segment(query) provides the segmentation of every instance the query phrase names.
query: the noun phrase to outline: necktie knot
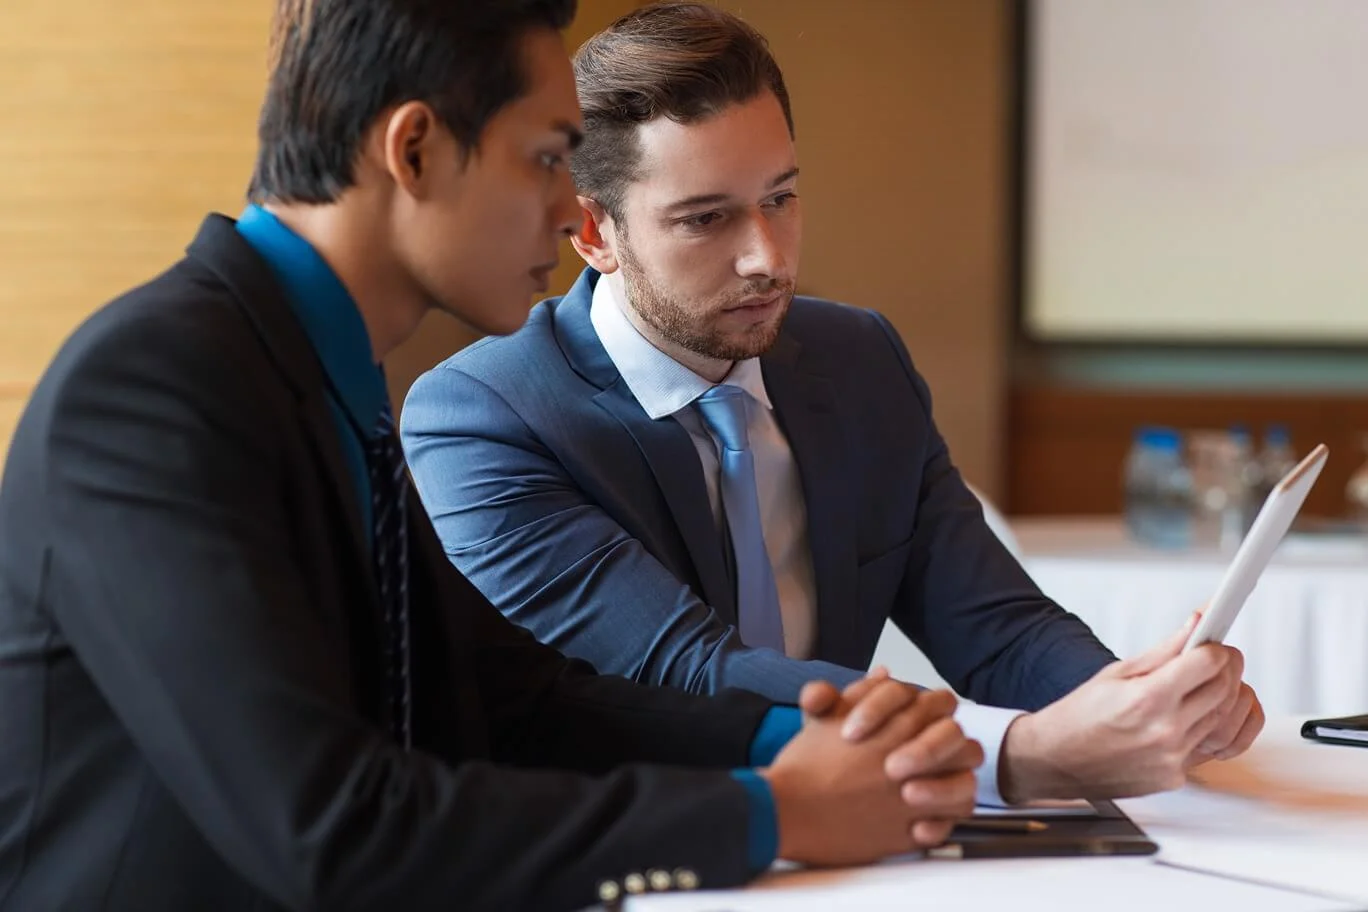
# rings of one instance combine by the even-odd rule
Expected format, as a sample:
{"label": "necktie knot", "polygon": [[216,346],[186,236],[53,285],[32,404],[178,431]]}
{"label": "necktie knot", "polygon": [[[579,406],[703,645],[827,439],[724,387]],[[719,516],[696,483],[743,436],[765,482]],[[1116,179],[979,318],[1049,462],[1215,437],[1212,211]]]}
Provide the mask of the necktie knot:
{"label": "necktie knot", "polygon": [[717,385],[705,392],[697,401],[703,419],[708,428],[721,442],[725,449],[740,452],[749,450],[745,394],[741,388],[731,385]]}

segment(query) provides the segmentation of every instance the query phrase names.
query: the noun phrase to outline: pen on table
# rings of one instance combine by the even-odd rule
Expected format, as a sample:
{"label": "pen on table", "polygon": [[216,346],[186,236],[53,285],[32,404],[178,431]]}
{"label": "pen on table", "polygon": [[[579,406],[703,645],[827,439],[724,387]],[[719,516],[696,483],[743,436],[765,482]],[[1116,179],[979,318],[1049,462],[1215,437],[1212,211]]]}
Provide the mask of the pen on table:
{"label": "pen on table", "polygon": [[957,820],[955,824],[956,829],[990,832],[1019,833],[1030,833],[1043,832],[1049,829],[1049,825],[1040,821],[1016,818],[987,818],[976,817]]}
{"label": "pen on table", "polygon": [[1142,839],[1099,838],[1064,838],[1047,837],[1033,840],[1002,840],[946,844],[926,850],[926,858],[955,860],[966,859],[1132,855],[1154,855],[1158,847],[1152,842]]}

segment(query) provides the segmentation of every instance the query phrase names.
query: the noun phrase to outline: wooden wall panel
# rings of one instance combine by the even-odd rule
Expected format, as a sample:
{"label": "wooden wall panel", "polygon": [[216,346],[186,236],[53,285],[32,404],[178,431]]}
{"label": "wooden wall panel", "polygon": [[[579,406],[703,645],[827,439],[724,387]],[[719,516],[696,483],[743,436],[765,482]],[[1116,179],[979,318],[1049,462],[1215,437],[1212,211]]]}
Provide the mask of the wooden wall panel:
{"label": "wooden wall panel", "polygon": [[1187,430],[1245,424],[1258,436],[1269,423],[1288,425],[1295,450],[1302,453],[1321,441],[1331,448],[1330,460],[1304,508],[1309,515],[1338,516],[1345,512],[1344,491],[1349,476],[1368,458],[1360,443],[1368,428],[1368,396],[1247,393],[1211,393],[1191,394],[1026,387],[1015,390],[1010,397],[1007,458],[1009,486],[1007,508],[1018,515],[1115,514],[1122,510],[1122,468],[1135,428],[1147,424],[1163,424]]}
{"label": "wooden wall panel", "polygon": [[834,4],[826,0],[718,0],[766,34],[785,76],[795,115],[806,229],[798,287],[807,292],[882,311],[897,328],[933,392],[937,422],[964,474],[993,497],[1001,495],[1007,375],[1008,291],[1009,116],[1012,86],[1009,5],[1005,0],[863,0]]}
{"label": "wooden wall panel", "polygon": [[220,3],[180,0],[5,0],[0,3],[0,391],[0,439],[8,440],[17,408],[10,403],[26,394],[60,343],[80,321],[110,297],[162,270],[177,258],[207,210],[239,211],[254,155],[256,116],[265,84],[265,59],[272,0],[234,0]]}
{"label": "wooden wall panel", "polygon": [[10,388],[0,387],[0,469],[3,469],[3,454],[7,452],[14,427],[16,426],[27,397],[28,386]]}

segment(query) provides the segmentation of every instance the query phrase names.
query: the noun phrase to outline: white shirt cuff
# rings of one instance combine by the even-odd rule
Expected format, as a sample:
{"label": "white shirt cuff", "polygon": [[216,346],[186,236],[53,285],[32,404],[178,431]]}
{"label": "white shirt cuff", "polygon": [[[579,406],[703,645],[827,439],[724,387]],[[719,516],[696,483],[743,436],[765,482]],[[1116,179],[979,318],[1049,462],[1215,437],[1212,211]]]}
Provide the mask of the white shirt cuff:
{"label": "white shirt cuff", "polygon": [[968,738],[979,741],[986,757],[976,774],[977,784],[976,804],[985,806],[1006,807],[1008,803],[1003,798],[999,790],[999,760],[1007,729],[1014,720],[1025,713],[1021,711],[975,704],[961,700],[955,714],[955,718]]}

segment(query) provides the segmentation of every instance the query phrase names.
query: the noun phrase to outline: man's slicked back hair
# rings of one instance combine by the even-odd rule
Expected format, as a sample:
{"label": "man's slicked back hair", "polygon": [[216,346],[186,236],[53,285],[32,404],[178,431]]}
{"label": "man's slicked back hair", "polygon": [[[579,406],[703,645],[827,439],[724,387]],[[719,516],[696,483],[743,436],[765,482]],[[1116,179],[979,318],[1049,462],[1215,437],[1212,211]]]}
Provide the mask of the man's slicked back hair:
{"label": "man's slicked back hair", "polygon": [[687,125],[707,118],[734,104],[750,101],[768,89],[780,104],[792,136],[793,119],[784,79],[763,35],[739,18],[707,3],[671,2],[654,4],[628,14],[587,41],[574,55],[574,71],[585,124],[585,139],[572,156],[571,169],[580,193],[600,203],[617,222],[622,220],[621,203],[627,187],[637,177],[640,155],[637,128],[662,116]]}

